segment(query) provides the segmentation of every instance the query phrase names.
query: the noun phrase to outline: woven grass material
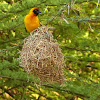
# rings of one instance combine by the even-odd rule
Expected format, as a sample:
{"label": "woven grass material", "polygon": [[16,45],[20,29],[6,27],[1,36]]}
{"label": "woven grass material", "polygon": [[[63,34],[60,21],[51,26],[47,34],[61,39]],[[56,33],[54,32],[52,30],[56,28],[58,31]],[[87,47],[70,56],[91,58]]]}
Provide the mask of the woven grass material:
{"label": "woven grass material", "polygon": [[39,77],[41,82],[48,82],[52,83],[53,82],[57,82],[62,83],[63,81],[63,61],[64,63],[63,55],[60,48],[59,49],[59,44],[53,39],[53,35],[49,32],[47,27],[43,26],[41,27],[35,30],[37,31],[35,32],[29,36],[24,40],[24,44],[21,52],[20,53],[20,57],[19,57],[21,60],[20,64],[24,67],[25,71],[29,72],[27,73],[32,73],[32,74],[37,76]]}

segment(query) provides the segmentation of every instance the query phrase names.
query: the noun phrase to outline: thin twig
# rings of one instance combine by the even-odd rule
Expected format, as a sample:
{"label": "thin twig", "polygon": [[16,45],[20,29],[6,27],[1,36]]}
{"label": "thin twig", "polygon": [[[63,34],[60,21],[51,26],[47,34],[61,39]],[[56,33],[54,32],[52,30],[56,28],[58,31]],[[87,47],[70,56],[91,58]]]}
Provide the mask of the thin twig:
{"label": "thin twig", "polygon": [[[82,22],[84,23],[91,29],[92,29],[97,32],[100,33],[100,32],[89,25],[84,21]],[[75,14],[80,18],[80,16],[76,13],[74,9],[72,9]]]}
{"label": "thin twig", "polygon": [[99,2],[99,0],[98,0],[96,8],[98,8]]}
{"label": "thin twig", "polygon": [[60,9],[56,15],[55,15],[50,19],[48,21],[45,25],[49,24],[51,22],[59,15],[60,15],[67,6],[67,4],[65,5]]}

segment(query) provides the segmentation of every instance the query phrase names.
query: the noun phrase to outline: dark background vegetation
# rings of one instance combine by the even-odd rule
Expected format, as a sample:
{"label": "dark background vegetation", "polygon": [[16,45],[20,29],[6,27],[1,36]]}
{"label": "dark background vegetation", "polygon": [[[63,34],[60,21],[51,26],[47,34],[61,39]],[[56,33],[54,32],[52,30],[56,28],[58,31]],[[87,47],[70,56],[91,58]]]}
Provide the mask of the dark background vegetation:
{"label": "dark background vegetation", "polygon": [[[7,100],[5,99],[12,100],[100,100],[100,1],[98,0],[0,0],[0,100]],[[24,22],[23,21],[25,16],[29,11],[29,10],[34,7],[39,7],[41,12],[42,12],[39,16],[40,22],[44,25],[48,25],[56,28],[53,33],[54,37],[61,46],[62,51],[65,59],[65,68],[64,66],[65,81],[63,85],[56,84],[42,83],[44,84],[40,85],[39,79],[33,76],[23,71],[25,70],[20,66],[19,67],[19,62],[17,59],[19,56],[19,50],[21,50],[24,38],[25,38],[30,35],[25,30]]]}

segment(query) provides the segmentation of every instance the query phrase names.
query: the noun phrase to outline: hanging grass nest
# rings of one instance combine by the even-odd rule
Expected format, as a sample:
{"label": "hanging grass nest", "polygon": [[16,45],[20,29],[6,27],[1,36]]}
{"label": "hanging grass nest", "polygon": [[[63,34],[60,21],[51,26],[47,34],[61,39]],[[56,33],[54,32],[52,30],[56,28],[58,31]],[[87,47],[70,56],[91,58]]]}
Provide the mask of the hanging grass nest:
{"label": "hanging grass nest", "polygon": [[63,81],[63,68],[64,60],[63,55],[60,48],[58,43],[53,39],[53,35],[49,32],[47,27],[43,26],[41,27],[35,30],[37,31],[35,32],[29,36],[24,40],[24,44],[21,52],[20,53],[20,57],[19,57],[21,61],[20,64],[20,65],[24,67],[25,71],[29,72],[27,73],[32,73],[34,75],[39,77],[41,82],[48,82],[52,83],[53,82],[57,82],[62,83]]}

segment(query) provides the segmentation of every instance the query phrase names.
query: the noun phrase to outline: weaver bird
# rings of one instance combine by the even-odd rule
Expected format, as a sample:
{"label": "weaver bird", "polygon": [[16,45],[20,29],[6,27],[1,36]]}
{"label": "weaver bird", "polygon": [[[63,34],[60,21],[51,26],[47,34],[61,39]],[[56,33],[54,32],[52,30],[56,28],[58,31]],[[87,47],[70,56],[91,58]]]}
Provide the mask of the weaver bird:
{"label": "weaver bird", "polygon": [[38,8],[32,8],[29,12],[25,17],[24,22],[26,29],[28,32],[32,32],[34,30],[38,27],[40,26],[38,16],[36,16],[40,13],[41,13]]}

